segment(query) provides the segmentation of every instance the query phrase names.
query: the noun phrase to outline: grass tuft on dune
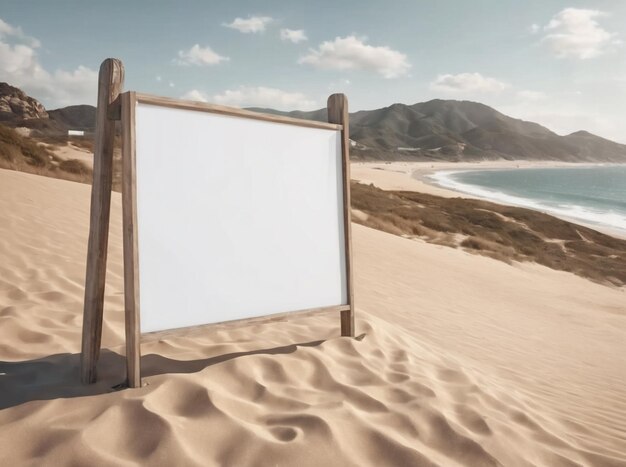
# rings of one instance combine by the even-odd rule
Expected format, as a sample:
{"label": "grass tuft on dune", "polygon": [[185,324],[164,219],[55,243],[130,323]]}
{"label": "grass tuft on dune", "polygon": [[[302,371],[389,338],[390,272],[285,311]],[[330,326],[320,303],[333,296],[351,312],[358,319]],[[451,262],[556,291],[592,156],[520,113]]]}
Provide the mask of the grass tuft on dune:
{"label": "grass tuft on dune", "polygon": [[351,188],[353,210],[357,210],[354,221],[367,226],[405,237],[416,238],[447,246],[464,248],[469,251],[504,261],[534,262],[558,270],[571,272],[598,282],[621,286],[626,284],[626,240],[618,239],[586,227],[571,223],[537,211],[472,199],[458,198],[447,198],[409,191],[386,191],[374,186],[353,182]]}
{"label": "grass tuft on dune", "polygon": [[45,176],[84,183],[91,183],[92,169],[78,160],[62,160],[52,151],[40,144],[36,140],[21,135],[11,128],[0,124],[0,168],[13,170]]}

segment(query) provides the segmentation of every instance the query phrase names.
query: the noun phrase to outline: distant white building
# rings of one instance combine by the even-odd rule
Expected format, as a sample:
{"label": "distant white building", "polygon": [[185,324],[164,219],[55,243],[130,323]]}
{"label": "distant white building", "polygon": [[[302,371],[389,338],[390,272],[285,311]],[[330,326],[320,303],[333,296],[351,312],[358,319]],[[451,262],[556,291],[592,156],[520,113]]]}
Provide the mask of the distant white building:
{"label": "distant white building", "polygon": [[81,130],[68,130],[68,136],[84,136],[84,134],[85,132]]}

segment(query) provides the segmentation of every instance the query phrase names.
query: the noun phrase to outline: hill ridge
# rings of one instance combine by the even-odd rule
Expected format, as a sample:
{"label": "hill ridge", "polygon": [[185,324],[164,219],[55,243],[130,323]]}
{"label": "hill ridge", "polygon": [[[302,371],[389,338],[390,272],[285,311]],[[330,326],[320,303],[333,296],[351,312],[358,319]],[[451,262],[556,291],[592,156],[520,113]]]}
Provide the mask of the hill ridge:
{"label": "hill ridge", "polygon": [[[411,104],[395,103],[379,109],[357,111],[350,114],[350,138],[357,143],[352,149],[352,158],[356,160],[424,160],[461,161],[506,159],[511,160],[548,160],[578,162],[605,162],[626,163],[626,146],[581,130],[562,136],[537,123],[508,116],[485,104],[469,100],[450,100],[435,98],[428,101]],[[35,130],[33,136],[58,136],[67,134],[67,129],[93,130],[95,126],[95,107],[87,105],[76,105],[48,111],[41,104],[18,89],[0,82],[0,122],[13,127],[23,126]],[[326,108],[309,111],[281,111],[265,108],[252,107],[248,110],[320,121],[326,121]],[[27,109],[23,111],[4,111],[8,109]]]}
{"label": "hill ridge", "polygon": [[[555,160],[575,162],[607,162],[626,163],[626,146],[582,130],[562,136],[537,123],[508,116],[483,103],[466,100],[433,99],[411,105],[396,103],[379,109],[358,111],[350,114],[350,138],[359,143],[352,153],[356,159],[390,160],[437,160],[454,161],[496,159]],[[316,120],[326,120],[325,110],[285,112],[270,109],[250,108],[257,111]]]}

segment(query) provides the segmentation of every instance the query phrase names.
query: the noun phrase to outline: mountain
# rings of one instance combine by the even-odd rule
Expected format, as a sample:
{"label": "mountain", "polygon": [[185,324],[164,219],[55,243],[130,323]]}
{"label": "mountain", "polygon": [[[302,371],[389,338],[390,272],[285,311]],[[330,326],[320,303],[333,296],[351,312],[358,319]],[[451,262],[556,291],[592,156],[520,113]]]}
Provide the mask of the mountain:
{"label": "mountain", "polygon": [[[488,106],[477,102],[435,99],[431,101],[409,105],[399,103],[380,109],[350,113],[351,158],[358,160],[438,160],[455,161],[493,159],[556,160],[576,162],[626,162],[626,145],[616,143],[584,131],[578,131],[569,135],[561,136],[538,124],[509,117]],[[95,106],[79,105],[47,111],[42,104],[19,89],[0,82],[0,123],[14,127],[26,127],[34,130],[30,135],[40,138],[66,136],[69,129],[83,130],[90,134],[95,128]],[[326,122],[326,110],[282,112],[271,109],[249,108],[252,110]]]}
{"label": "mountain", "polygon": [[[380,109],[350,113],[350,137],[355,143],[350,154],[356,159],[401,160],[448,160],[452,161],[492,159],[559,160],[577,162],[626,162],[626,146],[582,131],[565,136],[561,136],[538,124],[509,117],[488,106],[476,102],[437,99],[412,105],[396,104]],[[277,114],[322,121],[326,121],[326,110],[322,109],[310,112],[281,112],[270,109],[251,109]]]}
{"label": "mountain", "polygon": [[95,129],[96,111],[96,107],[89,105],[76,105],[49,111],[49,118],[69,129],[88,131],[92,131]]}
{"label": "mountain", "polygon": [[0,83],[0,123],[12,127],[25,127],[35,131],[34,136],[58,136],[67,134],[67,130],[72,129],[93,132],[95,125],[96,107],[88,105],[78,105],[47,111],[41,103],[28,95],[21,90],[6,83]]}
{"label": "mountain", "polygon": [[591,154],[602,154],[608,156],[612,161],[619,162],[626,162],[623,156],[625,145],[617,143],[612,141],[592,134],[586,131],[581,130],[570,134],[564,137],[570,144],[579,149],[582,153]]}

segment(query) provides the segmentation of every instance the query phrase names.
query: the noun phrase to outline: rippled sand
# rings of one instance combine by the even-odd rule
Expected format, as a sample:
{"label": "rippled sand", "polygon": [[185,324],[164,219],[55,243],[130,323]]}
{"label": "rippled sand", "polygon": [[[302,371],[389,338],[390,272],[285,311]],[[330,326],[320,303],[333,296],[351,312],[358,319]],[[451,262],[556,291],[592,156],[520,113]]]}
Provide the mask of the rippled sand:
{"label": "rippled sand", "polygon": [[123,300],[120,196],[114,193],[103,345],[97,385],[81,386],[78,375],[89,196],[88,186],[0,169],[0,465],[34,465],[324,465],[475,465],[626,465],[626,291],[598,285],[572,275],[533,265],[509,265],[456,250],[401,238],[354,225],[357,320],[357,339],[338,338],[338,316],[327,313],[245,325],[227,325],[146,342],[142,347],[145,388],[117,391],[110,389],[123,380]]}

